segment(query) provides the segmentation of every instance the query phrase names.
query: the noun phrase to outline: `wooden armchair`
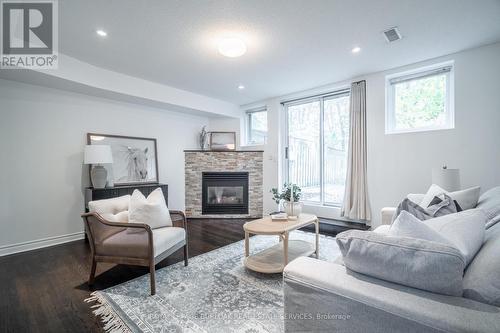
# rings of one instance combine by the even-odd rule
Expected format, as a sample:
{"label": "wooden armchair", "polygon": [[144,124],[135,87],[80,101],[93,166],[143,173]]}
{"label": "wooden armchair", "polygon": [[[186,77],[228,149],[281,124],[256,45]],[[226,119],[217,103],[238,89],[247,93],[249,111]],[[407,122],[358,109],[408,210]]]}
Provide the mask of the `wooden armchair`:
{"label": "wooden armchair", "polygon": [[[93,212],[82,214],[91,249],[92,263],[88,284],[92,285],[95,278],[96,266],[98,262],[108,262],[112,263],[144,266],[149,267],[150,277],[151,295],[156,294],[155,273],[155,265],[181,248],[184,252],[184,265],[188,266],[187,222],[183,212],[170,210],[173,226],[153,229],[146,224],[119,222],[115,211],[104,213]],[[133,233],[127,232],[127,228],[141,229]]]}

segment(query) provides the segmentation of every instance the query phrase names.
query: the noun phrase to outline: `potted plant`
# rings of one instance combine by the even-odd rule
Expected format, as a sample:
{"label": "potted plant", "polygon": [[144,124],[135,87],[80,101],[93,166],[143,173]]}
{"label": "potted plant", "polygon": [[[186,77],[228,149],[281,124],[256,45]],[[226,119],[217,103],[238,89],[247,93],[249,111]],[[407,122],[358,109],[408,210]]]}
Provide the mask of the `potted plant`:
{"label": "potted plant", "polygon": [[282,189],[278,191],[278,188],[272,188],[271,192],[273,195],[273,200],[278,204],[278,208],[281,202],[288,216],[300,216],[302,209],[302,203],[300,202],[301,194],[301,189],[298,185],[291,183],[285,183]]}

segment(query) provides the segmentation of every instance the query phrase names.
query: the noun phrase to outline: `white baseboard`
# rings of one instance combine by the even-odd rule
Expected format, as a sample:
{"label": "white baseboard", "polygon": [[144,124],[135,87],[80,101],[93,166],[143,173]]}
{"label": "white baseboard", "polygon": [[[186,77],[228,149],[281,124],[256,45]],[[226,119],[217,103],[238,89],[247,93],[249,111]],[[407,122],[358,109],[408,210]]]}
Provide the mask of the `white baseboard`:
{"label": "white baseboard", "polygon": [[84,231],[74,233],[65,235],[49,237],[41,239],[14,244],[0,246],[0,257],[21,252],[23,252],[37,249],[79,240],[84,238]]}

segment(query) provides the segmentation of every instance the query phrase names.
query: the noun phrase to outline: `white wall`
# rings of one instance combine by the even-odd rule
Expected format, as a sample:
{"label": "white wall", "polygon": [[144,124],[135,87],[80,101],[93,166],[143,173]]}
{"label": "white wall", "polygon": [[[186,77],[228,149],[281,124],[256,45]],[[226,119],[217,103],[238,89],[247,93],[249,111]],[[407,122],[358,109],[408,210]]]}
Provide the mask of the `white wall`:
{"label": "white wall", "polygon": [[[268,109],[269,137],[268,143],[265,147],[266,157],[265,165],[264,192],[282,182],[281,172],[284,149],[281,144],[284,127],[283,120],[283,111],[280,102],[288,99],[309,96],[347,87],[351,81],[367,80],[368,175],[370,196],[374,227],[380,223],[379,210],[385,206],[395,206],[408,192],[425,192],[431,183],[431,170],[444,164],[461,170],[462,187],[480,185],[483,191],[500,184],[500,147],[500,43],[474,49],[388,71],[361,76],[348,81],[340,82],[242,107],[246,109],[256,105],[266,104]],[[390,135],[385,135],[385,76],[389,74],[453,59],[455,63],[455,129],[449,130]],[[336,216],[340,212],[337,208],[317,213],[324,216]],[[269,197],[265,196],[265,207],[275,207]]]}
{"label": "white wall", "polygon": [[[409,192],[421,193],[426,191],[431,183],[431,170],[445,164],[451,167],[460,169],[462,188],[480,185],[483,192],[491,187],[500,185],[500,174],[499,170],[500,160],[500,43],[470,50],[396,70],[366,76],[367,86],[368,162],[368,173],[370,197],[375,226],[380,222],[379,210],[385,206],[394,206]],[[434,131],[405,134],[385,135],[385,103],[384,99],[385,75],[395,72],[451,59],[455,60],[455,128],[451,130]]]}
{"label": "white wall", "polygon": [[4,80],[0,80],[0,146],[2,153],[0,168],[0,254],[8,252],[7,245],[81,232],[84,227],[80,216],[84,208],[82,187],[88,185],[88,168],[82,164],[87,132],[91,132],[157,138],[160,182],[169,184],[169,206],[174,209],[184,209],[184,158],[183,149],[197,147],[197,135],[203,125],[208,125],[208,118],[130,104],[58,90]]}

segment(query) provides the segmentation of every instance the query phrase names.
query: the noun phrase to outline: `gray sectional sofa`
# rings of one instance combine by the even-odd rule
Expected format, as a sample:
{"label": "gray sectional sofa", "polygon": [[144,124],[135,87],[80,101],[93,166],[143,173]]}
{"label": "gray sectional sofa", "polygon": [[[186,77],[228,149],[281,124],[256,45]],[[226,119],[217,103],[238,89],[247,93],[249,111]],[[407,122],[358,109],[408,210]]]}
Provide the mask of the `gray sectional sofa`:
{"label": "gray sectional sofa", "polygon": [[476,209],[483,209],[488,220],[484,244],[465,270],[463,280],[464,291],[461,297],[444,295],[413,288],[379,279],[351,271],[341,264],[328,262],[306,257],[298,258],[286,266],[284,273],[285,331],[290,332],[476,332],[500,333],[500,221],[500,186],[487,192],[481,196]]}

